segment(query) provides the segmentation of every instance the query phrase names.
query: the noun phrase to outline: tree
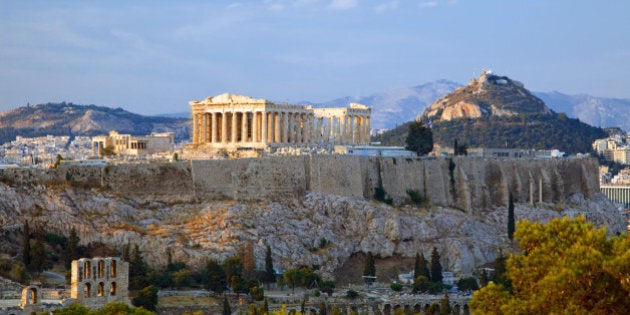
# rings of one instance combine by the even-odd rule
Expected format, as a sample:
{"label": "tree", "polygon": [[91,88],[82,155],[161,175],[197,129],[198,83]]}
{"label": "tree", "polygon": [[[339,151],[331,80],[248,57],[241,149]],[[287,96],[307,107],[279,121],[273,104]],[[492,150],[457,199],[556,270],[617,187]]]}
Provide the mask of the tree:
{"label": "tree", "polygon": [[153,286],[148,286],[138,291],[137,296],[133,298],[132,302],[134,306],[141,307],[148,310],[155,312],[158,300],[157,292],[158,294],[158,289]]}
{"label": "tree", "polygon": [[267,283],[271,283],[275,282],[275,272],[273,267],[273,263],[271,251],[271,248],[268,244],[267,247],[265,259],[265,268],[264,281]]}
{"label": "tree", "polygon": [[451,308],[448,294],[445,294],[443,298],[440,301],[440,315],[447,315],[451,314]]}
{"label": "tree", "polygon": [[294,292],[295,294],[295,285],[301,281],[302,275],[301,271],[297,269],[288,269],[283,275],[284,280],[286,284],[291,286],[293,294]]}
{"label": "tree", "polygon": [[80,240],[78,236],[75,228],[73,227],[70,232],[67,243],[66,244],[66,258],[68,265],[70,265],[72,261],[78,259],[80,254],[79,253],[79,244]]}
{"label": "tree", "polygon": [[554,219],[545,225],[526,221],[518,221],[514,237],[523,254],[512,255],[508,258],[506,275],[513,285],[512,292],[500,284],[489,284],[474,294],[471,301],[471,306],[476,313],[507,314],[625,314],[630,307],[630,237],[626,234],[608,238],[604,228],[597,229],[582,217],[572,219],[566,218]]}
{"label": "tree", "polygon": [[432,151],[433,147],[433,138],[431,129],[425,126],[422,122],[416,121],[417,122],[412,122],[409,126],[408,132],[406,140],[406,149],[415,152],[419,155],[425,155]]}
{"label": "tree", "polygon": [[242,275],[245,280],[250,280],[255,278],[256,272],[255,268],[256,266],[255,259],[252,242],[248,242],[241,250],[240,255],[242,259]]}
{"label": "tree", "polygon": [[28,221],[25,221],[23,229],[23,245],[22,256],[22,260],[24,264],[27,268],[30,267],[31,261],[31,255],[30,238],[30,234]]}
{"label": "tree", "polygon": [[41,272],[46,269],[50,267],[44,241],[40,233],[38,233],[34,241],[32,246],[30,255],[31,259],[30,270],[37,272]]}
{"label": "tree", "polygon": [[131,259],[129,269],[129,285],[131,289],[139,289],[144,287],[147,285],[146,276],[149,270],[148,266],[142,257],[138,246],[136,243]]}
{"label": "tree", "polygon": [[225,315],[231,315],[231,307],[229,302],[227,298],[227,295],[224,295],[223,306],[223,310],[222,314]]}
{"label": "tree", "polygon": [[433,282],[440,282],[441,284],[442,278],[442,267],[440,261],[440,256],[438,252],[436,247],[434,247],[431,256],[431,265],[430,270],[431,274],[430,281]]}
{"label": "tree", "polygon": [[371,251],[370,250],[367,254],[364,266],[363,276],[365,277],[367,284],[372,283],[375,279],[376,272],[375,267],[375,263],[373,255]]}
{"label": "tree", "polygon": [[508,200],[508,211],[507,230],[508,238],[513,241],[513,235],[515,231],[515,227],[514,206],[513,197],[512,193],[509,193]]}
{"label": "tree", "polygon": [[419,276],[423,276],[427,278],[428,279],[430,279],[430,272],[427,266],[427,262],[425,258],[423,253],[417,253],[415,258],[414,265],[414,278]]}
{"label": "tree", "polygon": [[225,271],[221,265],[215,260],[211,259],[206,263],[205,272],[205,284],[206,288],[213,291],[217,293],[221,293],[224,291],[227,284]]}

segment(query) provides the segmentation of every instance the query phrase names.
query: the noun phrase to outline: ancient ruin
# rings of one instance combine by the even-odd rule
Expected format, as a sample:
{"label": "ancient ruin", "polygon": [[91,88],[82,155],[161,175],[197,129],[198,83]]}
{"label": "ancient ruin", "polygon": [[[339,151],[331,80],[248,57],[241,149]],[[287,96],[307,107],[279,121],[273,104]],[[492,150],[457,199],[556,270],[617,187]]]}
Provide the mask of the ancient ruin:
{"label": "ancient ruin", "polygon": [[130,304],[128,297],[128,271],[129,267],[128,263],[119,258],[112,257],[104,258],[97,257],[92,259],[84,258],[72,261],[71,282],[71,298],[80,304],[93,308],[100,308],[111,302],[121,302]]}
{"label": "ancient ruin", "polygon": [[226,93],[200,101],[190,101],[193,125],[192,132],[192,144],[217,149],[270,149],[289,146],[316,146],[365,144],[369,142],[370,122],[370,108],[363,105],[352,103],[346,108],[314,108],[310,106],[283,104],[278,104],[262,99],[254,99],[246,96],[232,95]]}

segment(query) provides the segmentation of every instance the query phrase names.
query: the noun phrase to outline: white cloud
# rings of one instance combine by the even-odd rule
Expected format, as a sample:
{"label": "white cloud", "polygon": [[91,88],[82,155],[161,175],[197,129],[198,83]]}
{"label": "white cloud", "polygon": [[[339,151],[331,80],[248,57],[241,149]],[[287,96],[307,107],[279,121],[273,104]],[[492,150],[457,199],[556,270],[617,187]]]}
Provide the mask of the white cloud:
{"label": "white cloud", "polygon": [[358,4],[358,0],[333,0],[329,6],[331,8],[337,10],[345,10],[353,8],[357,6]]}
{"label": "white cloud", "polygon": [[227,6],[226,5],[226,9],[230,10],[239,8],[243,6],[243,4],[238,2],[230,4]]}
{"label": "white cloud", "polygon": [[398,1],[388,1],[390,2],[383,3],[374,7],[374,9],[377,13],[381,13],[387,11],[394,10],[398,8]]}
{"label": "white cloud", "polygon": [[437,7],[438,5],[438,1],[432,0],[428,0],[430,1],[423,1],[418,4],[419,7],[422,8],[428,8]]}

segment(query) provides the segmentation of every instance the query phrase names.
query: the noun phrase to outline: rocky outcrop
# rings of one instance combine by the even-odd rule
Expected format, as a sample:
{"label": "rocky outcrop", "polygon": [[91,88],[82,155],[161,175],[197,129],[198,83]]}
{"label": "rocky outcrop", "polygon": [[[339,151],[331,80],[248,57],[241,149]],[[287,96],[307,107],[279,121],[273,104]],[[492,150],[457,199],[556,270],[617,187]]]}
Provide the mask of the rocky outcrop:
{"label": "rocky outcrop", "polygon": [[478,118],[492,115],[497,116],[511,116],[521,114],[548,114],[552,112],[544,102],[525,89],[522,83],[512,80],[508,77],[495,75],[488,71],[484,71],[480,77],[471,80],[467,86],[459,88],[454,91],[443,96],[430,105],[418,116],[417,120],[447,121],[464,118]]}

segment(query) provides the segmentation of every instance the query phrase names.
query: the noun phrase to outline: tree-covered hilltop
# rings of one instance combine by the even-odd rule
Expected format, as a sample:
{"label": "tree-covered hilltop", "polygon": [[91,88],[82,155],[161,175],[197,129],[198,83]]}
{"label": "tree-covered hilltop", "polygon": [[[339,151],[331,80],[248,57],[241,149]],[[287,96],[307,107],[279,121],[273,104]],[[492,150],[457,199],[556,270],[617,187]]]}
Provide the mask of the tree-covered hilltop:
{"label": "tree-covered hilltop", "polygon": [[31,137],[50,135],[60,136],[64,135],[73,136],[92,136],[106,134],[111,130],[116,130],[121,133],[128,133],[134,135],[145,135],[154,132],[173,131],[177,140],[183,140],[189,138],[189,119],[151,116],[145,116],[129,112],[121,108],[114,108],[92,105],[79,105],[71,103],[62,102],[60,103],[49,103],[32,106],[25,106],[9,111],[0,114],[0,143],[15,140],[16,136]]}
{"label": "tree-covered hilltop", "polygon": [[[557,114],[533,114],[529,115],[523,114],[507,117],[490,116],[473,119],[457,119],[432,123],[433,142],[443,147],[451,147],[456,139],[459,143],[470,147],[540,149],[558,149],[567,153],[590,152],[592,148],[592,143],[595,139],[607,137],[607,133],[603,129],[585,124],[577,119],[568,118],[564,113]],[[386,132],[373,138],[374,141],[381,141],[383,145],[391,145],[404,146],[409,122],[395,129]]]}

